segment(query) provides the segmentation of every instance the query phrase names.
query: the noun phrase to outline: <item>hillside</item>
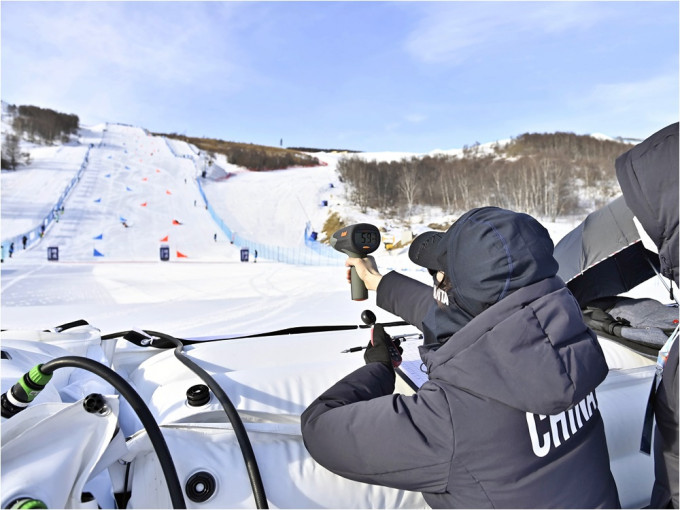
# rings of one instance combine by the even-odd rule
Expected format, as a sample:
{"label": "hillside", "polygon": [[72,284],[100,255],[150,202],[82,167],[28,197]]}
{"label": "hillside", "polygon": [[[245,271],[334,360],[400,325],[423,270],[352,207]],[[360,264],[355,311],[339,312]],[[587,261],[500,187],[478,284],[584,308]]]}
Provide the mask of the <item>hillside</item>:
{"label": "hillside", "polygon": [[225,141],[216,139],[193,137],[175,134],[152,133],[155,135],[180,140],[197,147],[201,150],[207,152],[210,159],[214,160],[216,154],[224,154],[230,163],[255,171],[262,171],[289,168],[295,166],[319,166],[319,160],[298,150],[279,148],[259,145]]}
{"label": "hillside", "polygon": [[476,207],[491,205],[519,211],[554,220],[559,216],[584,215],[602,206],[620,193],[614,169],[614,162],[617,156],[628,150],[632,145],[608,139],[567,133],[526,133],[506,142],[465,147],[459,152],[440,152],[385,161],[372,160],[360,155],[343,159],[338,166],[338,173],[349,188],[349,199],[364,211],[371,209],[376,210],[383,215],[409,217],[428,207],[440,208],[445,213],[463,212]]}
{"label": "hillside", "polygon": [[[613,174],[613,158],[629,146],[601,136],[582,136],[566,133],[522,135],[511,140],[427,154],[314,152],[314,157],[290,150],[175,135],[157,135],[133,126],[109,124],[82,128],[64,144],[46,145],[22,139],[21,150],[30,154],[31,162],[2,173],[2,223],[4,259],[13,241],[17,252],[26,233],[28,246],[50,242],[61,245],[61,256],[75,260],[157,260],[161,244],[167,244],[175,260],[234,260],[240,256],[239,249],[244,246],[264,258],[317,263],[324,248],[308,239],[314,233],[322,243],[338,226],[358,222],[374,222],[399,247],[405,247],[414,235],[429,228],[444,229],[466,209],[480,205],[497,205],[526,211],[555,224],[572,225],[618,191]],[[548,203],[560,203],[545,193],[536,193],[537,182],[544,186],[556,182],[551,176],[560,175],[558,190],[569,189],[568,203],[579,206],[568,210],[535,210],[536,202],[509,202],[507,192],[516,197],[548,198]],[[236,148],[255,157],[266,153],[270,163],[280,157],[296,157],[286,164],[300,163],[283,170],[254,172],[232,160]],[[13,134],[12,112],[3,104],[3,134]],[[527,179],[539,169],[544,174],[540,182]],[[40,237],[43,225],[50,237],[44,240]]]}
{"label": "hillside", "polygon": [[[382,271],[396,269],[428,284],[430,276],[408,260],[406,246],[411,236],[429,228],[446,228],[458,213],[425,206],[409,217],[383,215],[371,208],[364,212],[347,200],[347,184],[340,181],[336,167],[347,155],[336,153],[317,153],[324,165],[266,172],[251,172],[228,162],[224,155],[217,155],[206,179],[200,177],[205,163],[198,148],[183,141],[151,135],[139,127],[110,124],[83,126],[68,144],[45,146],[22,140],[22,151],[31,152],[32,163],[1,174],[3,263],[2,310],[3,327],[44,328],[82,318],[109,332],[139,326],[179,335],[213,335],[266,330],[310,324],[356,323],[362,310],[373,309],[382,321],[396,320],[391,315],[376,308],[374,295],[366,302],[351,302],[341,256],[329,260],[304,235],[312,230],[321,237],[326,220],[337,217],[342,223],[370,222],[402,244],[389,252],[382,245],[374,254]],[[556,243],[584,218],[578,215],[552,221],[541,219]],[[361,153],[364,160],[388,162],[411,156],[401,153]],[[232,244],[214,218],[222,219],[244,244]],[[59,248],[59,261],[47,261],[49,247]],[[241,247],[250,249],[249,264],[241,262]],[[160,261],[160,249],[168,246],[169,262]],[[21,233],[29,232],[26,250],[21,247]],[[8,258],[8,242],[15,242],[13,258]],[[212,209],[205,208],[199,182]],[[46,222],[45,236],[39,236],[42,223]],[[254,250],[259,248],[259,257],[254,264]],[[481,145],[479,151],[494,150]]]}

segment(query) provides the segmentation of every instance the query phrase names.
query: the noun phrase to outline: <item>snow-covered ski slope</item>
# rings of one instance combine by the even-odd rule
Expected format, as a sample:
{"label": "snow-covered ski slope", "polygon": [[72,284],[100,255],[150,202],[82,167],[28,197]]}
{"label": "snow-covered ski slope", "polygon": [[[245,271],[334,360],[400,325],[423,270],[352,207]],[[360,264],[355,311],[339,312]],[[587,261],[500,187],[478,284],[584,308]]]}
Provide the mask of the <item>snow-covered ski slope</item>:
{"label": "snow-covered ski slope", "polygon": [[[99,127],[99,141],[94,129],[83,142],[91,144],[87,164],[80,181],[68,198],[68,205],[42,243],[45,255],[47,242],[59,248],[59,259],[65,261],[91,261],[95,257],[108,260],[137,261],[158,260],[160,245],[170,246],[171,259],[226,261],[240,257],[240,250],[233,246],[208,213],[196,180],[205,166],[199,152],[185,143],[150,135],[140,128],[113,124]],[[330,198],[334,179],[334,168],[319,167],[270,172],[266,175],[244,171],[232,165],[227,165],[223,179],[203,181],[204,192],[218,216],[241,237],[261,243],[283,247],[305,247],[305,225],[321,226],[326,216],[321,202]],[[3,240],[36,228],[54,207],[60,192],[74,175],[86,153],[87,144],[75,147],[65,146],[36,151],[40,157],[53,156],[52,164],[39,160],[30,167],[3,174]]]}
{"label": "snow-covered ski slope", "polygon": [[[357,323],[361,311],[372,303],[355,303],[350,300],[341,260],[318,268],[300,264],[278,264],[260,256],[255,264],[252,249],[248,263],[241,263],[241,247],[231,244],[207,210],[196,181],[203,168],[197,149],[185,143],[154,136],[137,127],[110,124],[91,127],[81,131],[81,144],[48,148],[31,148],[32,153],[50,152],[53,156],[13,172],[2,172],[2,240],[39,227],[81,165],[89,147],[88,161],[82,176],[65,200],[63,213],[47,227],[44,238],[29,239],[26,251],[17,240],[12,258],[5,252],[2,267],[2,328],[44,328],[82,318],[105,331],[142,327],[164,331],[180,336],[234,334],[304,325]],[[319,230],[329,210],[321,201],[340,202],[343,189],[335,174],[336,154],[326,154],[324,166],[259,173],[249,172],[217,159],[221,170],[208,172],[216,179],[202,180],[205,193],[214,211],[241,237],[285,249],[309,251],[304,236],[306,225]],[[383,267],[402,266],[404,257],[393,257],[382,250],[375,255],[386,260]],[[59,261],[47,261],[49,247],[58,247]],[[169,247],[170,261],[160,261],[160,249]]]}
{"label": "snow-covered ski slope", "polygon": [[35,147],[30,149],[31,157],[30,171],[22,172],[23,167],[19,166],[19,171],[2,171],[2,240],[20,236],[39,227],[56,205],[60,197],[75,176],[87,153],[87,145],[62,145],[58,146]]}
{"label": "snow-covered ski slope", "polygon": [[[81,129],[80,145],[30,148],[34,164],[2,174],[2,240],[39,226],[80,167],[89,149],[88,164],[64,204],[64,213],[46,229],[45,238],[30,239],[26,250],[17,242],[12,259],[6,252],[2,270],[2,328],[41,329],[83,318],[105,333],[139,327],[181,336],[221,335],[268,331],[285,327],[358,323],[361,310],[371,307],[384,322],[396,318],[376,308],[373,292],[365,302],[351,302],[342,262],[316,266],[274,263],[261,255],[255,264],[252,249],[248,264],[240,261],[240,247],[231,244],[205,208],[196,180],[204,168],[196,148],[181,142],[150,135],[140,127],[108,124]],[[337,180],[336,167],[340,154],[317,154],[325,166],[265,172],[249,172],[219,159],[202,186],[215,213],[243,238],[283,249],[312,251],[304,245],[305,226],[320,230],[330,210],[339,211],[342,217],[384,225],[385,220],[363,215],[345,202],[344,185]],[[381,248],[374,254],[382,271],[397,269],[430,284],[429,276],[408,260],[405,250],[388,252]],[[545,224],[556,242],[580,220]],[[59,261],[47,261],[48,247],[59,248]],[[161,246],[169,247],[170,261],[160,261]],[[441,218],[422,218],[425,224]]]}

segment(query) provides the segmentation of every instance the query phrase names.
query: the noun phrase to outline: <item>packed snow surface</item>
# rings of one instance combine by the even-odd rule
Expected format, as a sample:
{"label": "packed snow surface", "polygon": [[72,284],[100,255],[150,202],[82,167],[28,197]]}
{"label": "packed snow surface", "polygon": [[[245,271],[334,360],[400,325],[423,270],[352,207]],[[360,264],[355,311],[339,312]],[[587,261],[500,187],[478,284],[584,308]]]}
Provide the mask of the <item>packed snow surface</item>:
{"label": "packed snow surface", "polygon": [[[373,292],[365,302],[352,302],[342,262],[326,265],[284,264],[261,257],[241,263],[241,247],[232,244],[209,213],[196,181],[200,180],[213,211],[237,234],[254,242],[305,252],[305,227],[319,232],[331,211],[352,222],[371,222],[384,229],[395,222],[358,211],[346,201],[344,184],[340,182],[335,169],[341,154],[316,153],[323,166],[251,173],[219,158],[206,179],[199,178],[206,164],[199,150],[184,143],[151,135],[138,127],[104,124],[81,129],[79,142],[51,147],[30,147],[33,164],[2,174],[2,240],[7,239],[39,226],[67,184],[76,174],[89,148],[88,165],[66,201],[58,222],[49,225],[44,237],[29,241],[25,251],[19,242],[11,259],[5,252],[2,267],[2,329],[44,329],[82,318],[106,333],[134,328],[151,329],[182,337],[229,335],[270,331],[287,327],[334,324],[359,324],[361,311],[370,307],[382,322],[396,318],[376,307]],[[381,247],[374,255],[383,274],[393,268],[430,284],[429,275],[409,261],[406,249],[388,251]],[[571,218],[544,223],[556,242],[583,219]],[[443,220],[425,211],[411,219],[411,229],[415,234],[427,229],[427,224]],[[367,159],[399,159],[410,154],[359,154]],[[48,247],[59,247],[59,261],[47,261]],[[161,261],[159,255],[161,247],[167,246],[171,260]],[[649,282],[653,292],[660,284]]]}

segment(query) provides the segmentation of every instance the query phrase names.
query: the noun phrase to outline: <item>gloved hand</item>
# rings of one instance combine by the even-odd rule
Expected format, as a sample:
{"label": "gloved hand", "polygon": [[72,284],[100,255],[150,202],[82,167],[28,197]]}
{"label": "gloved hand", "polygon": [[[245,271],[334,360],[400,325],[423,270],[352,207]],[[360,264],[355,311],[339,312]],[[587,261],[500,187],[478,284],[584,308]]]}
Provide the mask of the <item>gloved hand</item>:
{"label": "gloved hand", "polygon": [[384,327],[380,324],[376,324],[372,330],[372,338],[364,352],[364,359],[366,363],[380,362],[393,369],[397,367],[401,364],[401,355],[404,349],[400,347],[400,340],[395,341],[385,332]]}

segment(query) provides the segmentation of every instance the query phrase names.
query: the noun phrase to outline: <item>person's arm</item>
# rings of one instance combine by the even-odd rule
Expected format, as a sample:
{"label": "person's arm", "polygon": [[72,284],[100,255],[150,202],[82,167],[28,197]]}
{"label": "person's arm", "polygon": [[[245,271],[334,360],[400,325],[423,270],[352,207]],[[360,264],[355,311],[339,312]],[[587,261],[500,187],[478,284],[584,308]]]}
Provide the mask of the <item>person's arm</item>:
{"label": "person's arm", "polygon": [[317,462],[336,474],[353,480],[406,490],[426,492],[442,492],[446,490],[454,441],[451,419],[446,400],[440,389],[433,385],[424,386],[415,396],[392,395],[394,384],[394,371],[382,363],[370,363],[353,372],[326,391],[305,410],[301,418],[303,440],[309,453]]}
{"label": "person's arm", "polygon": [[422,321],[432,306],[436,306],[433,296],[433,288],[409,277],[395,271],[391,271],[383,277],[377,289],[376,304],[383,309],[401,317],[410,324],[423,331]]}
{"label": "person's arm", "polygon": [[354,266],[358,275],[364,282],[368,290],[376,290],[376,304],[387,311],[403,318],[405,321],[423,331],[422,321],[430,308],[435,305],[432,294],[432,287],[392,270],[384,276],[381,275],[373,258],[370,256],[365,258],[348,258],[345,265],[349,267]]}

